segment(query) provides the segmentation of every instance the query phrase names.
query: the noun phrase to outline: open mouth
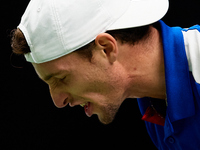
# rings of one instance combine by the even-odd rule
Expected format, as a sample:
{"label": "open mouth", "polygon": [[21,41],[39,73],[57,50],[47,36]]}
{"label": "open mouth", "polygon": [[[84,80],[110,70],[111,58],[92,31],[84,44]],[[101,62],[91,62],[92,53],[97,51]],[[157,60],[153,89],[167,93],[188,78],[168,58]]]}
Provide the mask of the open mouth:
{"label": "open mouth", "polygon": [[89,102],[85,103],[79,105],[82,107],[84,107],[85,113],[88,117],[91,117],[92,115],[92,110],[91,103]]}
{"label": "open mouth", "polygon": [[84,103],[79,105],[82,107],[85,107],[83,106],[88,105],[88,102]]}

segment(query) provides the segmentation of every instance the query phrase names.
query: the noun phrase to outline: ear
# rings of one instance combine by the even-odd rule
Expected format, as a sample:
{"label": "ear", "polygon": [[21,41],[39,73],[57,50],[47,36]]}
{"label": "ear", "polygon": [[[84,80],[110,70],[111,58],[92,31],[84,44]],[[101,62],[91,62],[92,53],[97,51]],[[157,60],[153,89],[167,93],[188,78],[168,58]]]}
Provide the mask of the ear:
{"label": "ear", "polygon": [[95,43],[97,47],[97,49],[102,50],[102,51],[108,59],[110,63],[114,63],[116,61],[118,54],[118,49],[117,42],[114,37],[113,38],[110,34],[104,33],[102,33],[98,35],[95,40]]}

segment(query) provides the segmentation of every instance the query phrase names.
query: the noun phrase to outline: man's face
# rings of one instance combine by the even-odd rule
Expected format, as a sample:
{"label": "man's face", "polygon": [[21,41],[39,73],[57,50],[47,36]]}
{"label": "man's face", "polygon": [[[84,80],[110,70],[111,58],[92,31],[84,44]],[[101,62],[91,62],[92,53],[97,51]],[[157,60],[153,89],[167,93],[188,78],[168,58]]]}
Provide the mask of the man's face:
{"label": "man's face", "polygon": [[48,62],[40,64],[33,64],[34,67],[39,77],[43,80],[49,85],[50,93],[55,105],[60,108],[64,107],[69,103],[70,106],[83,105],[86,115],[90,117],[94,114],[97,114],[99,119],[102,123],[107,124],[113,121],[115,115],[124,99],[126,98],[125,95],[123,79],[121,72],[123,72],[118,63],[111,64],[107,61],[106,57],[103,57],[103,52],[99,51],[93,58],[92,64],[88,59],[81,57],[76,51],[70,54],[55,60]]}

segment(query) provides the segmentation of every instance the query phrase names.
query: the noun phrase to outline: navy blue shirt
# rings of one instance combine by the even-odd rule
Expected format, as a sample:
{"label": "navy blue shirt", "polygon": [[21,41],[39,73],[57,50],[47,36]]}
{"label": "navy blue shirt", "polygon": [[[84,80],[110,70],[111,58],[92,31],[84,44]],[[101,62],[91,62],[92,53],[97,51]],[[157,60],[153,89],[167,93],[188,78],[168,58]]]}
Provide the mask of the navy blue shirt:
{"label": "navy blue shirt", "polygon": [[[200,74],[197,72],[200,71],[200,63],[197,64],[200,59],[200,26],[196,25],[188,29],[183,29],[179,27],[170,27],[166,25],[163,21],[159,21],[160,26],[162,35],[164,56],[165,66],[165,77],[166,83],[167,105],[165,120],[165,125],[163,126],[155,124],[145,121],[146,127],[149,134],[156,147],[160,150],[200,150],[200,80],[199,82]],[[142,98],[138,100],[138,105],[143,116],[145,111],[151,104],[150,102],[153,98]]]}

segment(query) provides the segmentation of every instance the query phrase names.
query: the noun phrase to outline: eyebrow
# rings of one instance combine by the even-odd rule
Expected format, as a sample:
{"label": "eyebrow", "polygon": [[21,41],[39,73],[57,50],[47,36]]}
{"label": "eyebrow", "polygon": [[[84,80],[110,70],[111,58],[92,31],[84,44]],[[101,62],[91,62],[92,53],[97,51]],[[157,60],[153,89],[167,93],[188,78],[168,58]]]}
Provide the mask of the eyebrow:
{"label": "eyebrow", "polygon": [[51,79],[51,78],[55,75],[51,74],[46,76],[42,79],[45,81],[47,81]]}
{"label": "eyebrow", "polygon": [[48,81],[49,80],[54,76],[58,75],[64,72],[62,69],[61,71],[47,75],[43,78],[44,81]]}

